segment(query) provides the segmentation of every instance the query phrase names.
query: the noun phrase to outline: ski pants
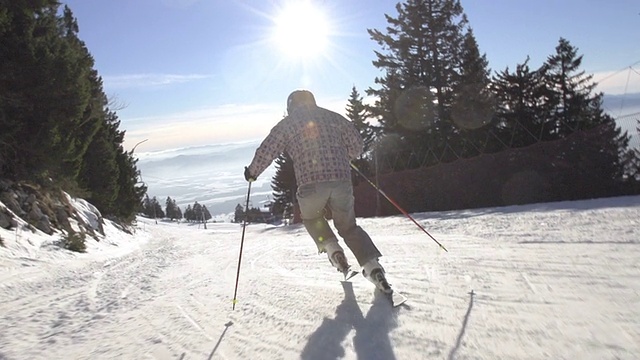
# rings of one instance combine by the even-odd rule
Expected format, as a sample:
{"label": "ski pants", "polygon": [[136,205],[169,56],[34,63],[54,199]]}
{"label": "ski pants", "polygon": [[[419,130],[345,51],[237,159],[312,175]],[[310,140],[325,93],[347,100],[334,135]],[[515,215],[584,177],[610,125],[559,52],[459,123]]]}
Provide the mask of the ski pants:
{"label": "ski pants", "polygon": [[325,252],[324,244],[338,240],[325,218],[325,208],[329,208],[332,214],[333,223],[340,236],[356,258],[360,266],[372,259],[377,259],[381,254],[369,236],[360,226],[356,225],[353,190],[352,184],[350,180],[332,181],[301,185],[297,191],[297,197],[304,226],[317,245],[319,252]]}

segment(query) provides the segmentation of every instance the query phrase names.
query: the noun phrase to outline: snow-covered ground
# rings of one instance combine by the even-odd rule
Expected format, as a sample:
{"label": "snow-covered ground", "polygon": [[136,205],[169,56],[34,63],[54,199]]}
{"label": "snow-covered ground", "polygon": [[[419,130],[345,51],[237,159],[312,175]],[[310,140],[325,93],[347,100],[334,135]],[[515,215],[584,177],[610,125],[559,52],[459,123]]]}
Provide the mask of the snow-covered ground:
{"label": "snow-covered ground", "polygon": [[640,196],[585,201],[419,214],[413,216],[450,250],[445,252],[403,216],[358,220],[380,247],[390,283],[410,297],[406,305],[395,309],[374,293],[373,286],[360,276],[344,284],[323,255],[318,255],[302,226],[276,227],[254,224],[247,226],[235,311],[232,306],[242,228],[239,224],[220,223],[201,226],[140,220],[134,236],[125,235],[107,224],[107,237],[98,243],[92,241],[87,254],[73,254],[50,245],[51,239],[38,234],[0,230],[6,248],[0,248],[0,359],[458,359],[640,359]]}

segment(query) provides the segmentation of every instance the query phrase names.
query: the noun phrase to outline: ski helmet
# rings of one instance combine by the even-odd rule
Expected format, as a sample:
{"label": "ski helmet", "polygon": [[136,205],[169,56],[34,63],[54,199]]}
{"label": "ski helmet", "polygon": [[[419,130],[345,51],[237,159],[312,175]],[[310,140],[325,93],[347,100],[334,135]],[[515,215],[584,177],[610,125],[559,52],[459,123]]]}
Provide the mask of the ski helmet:
{"label": "ski helmet", "polygon": [[297,90],[292,92],[289,96],[287,100],[287,112],[291,112],[292,109],[301,105],[309,105],[316,106],[316,102],[314,96],[310,91],[306,90]]}

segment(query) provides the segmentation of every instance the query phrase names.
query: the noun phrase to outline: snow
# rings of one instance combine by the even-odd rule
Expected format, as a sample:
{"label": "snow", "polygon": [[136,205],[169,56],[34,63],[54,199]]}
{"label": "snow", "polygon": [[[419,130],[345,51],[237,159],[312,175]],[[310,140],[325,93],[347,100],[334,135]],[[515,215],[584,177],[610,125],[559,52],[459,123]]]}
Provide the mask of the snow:
{"label": "snow", "polygon": [[205,227],[139,218],[135,234],[125,234],[107,220],[104,239],[89,241],[87,254],[72,253],[52,245],[60,234],[50,237],[25,230],[0,230],[6,248],[0,248],[0,359],[587,359],[640,359],[640,196],[484,209],[412,214],[450,252],[445,252],[404,216],[358,219],[385,255],[381,260],[392,285],[410,298],[406,305],[394,309],[373,291],[373,286],[360,276],[344,284],[300,225],[278,227],[251,223],[246,229],[235,311],[232,307],[242,229],[240,224],[210,223]]}

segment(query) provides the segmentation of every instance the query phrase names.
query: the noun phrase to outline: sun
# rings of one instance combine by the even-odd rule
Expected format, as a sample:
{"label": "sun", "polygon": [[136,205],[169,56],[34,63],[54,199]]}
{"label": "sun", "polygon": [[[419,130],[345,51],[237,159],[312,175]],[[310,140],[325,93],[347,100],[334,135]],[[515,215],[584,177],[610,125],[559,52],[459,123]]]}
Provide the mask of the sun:
{"label": "sun", "polygon": [[327,48],[329,40],[329,28],[328,23],[322,11],[317,7],[308,1],[296,1],[288,4],[274,19],[274,24],[273,41],[276,43],[277,47],[286,57],[294,59],[307,59],[316,57],[324,54]]}

